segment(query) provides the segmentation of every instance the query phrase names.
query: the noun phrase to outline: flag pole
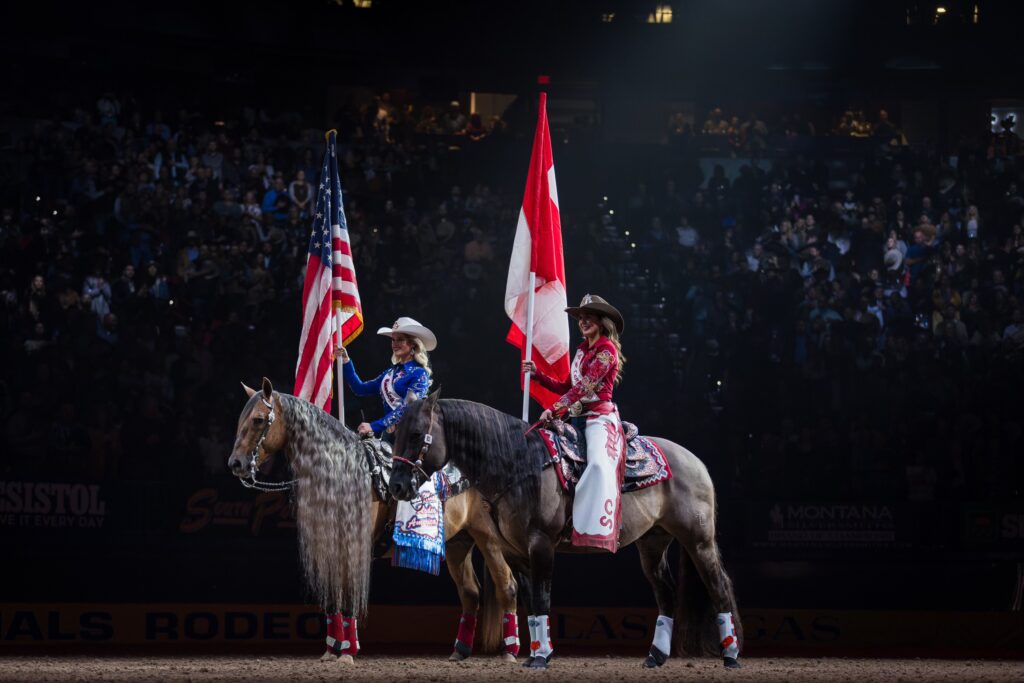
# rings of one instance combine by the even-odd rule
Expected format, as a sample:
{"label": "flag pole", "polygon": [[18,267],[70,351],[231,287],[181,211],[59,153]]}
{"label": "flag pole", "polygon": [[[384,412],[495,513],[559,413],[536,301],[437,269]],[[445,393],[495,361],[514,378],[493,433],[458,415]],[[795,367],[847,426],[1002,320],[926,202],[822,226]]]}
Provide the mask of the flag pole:
{"label": "flag pole", "polygon": [[[526,345],[525,349],[525,360],[528,361],[532,360],[532,345],[536,272],[531,270],[529,277],[529,285],[527,311]],[[522,418],[524,422],[529,422],[529,406],[531,373],[527,372],[524,376],[524,389],[522,409]]]}
{"label": "flag pole", "polygon": [[[343,363],[340,358],[335,355],[335,365],[336,395],[338,407],[338,420],[345,426],[344,392],[343,389]],[[335,331],[336,337],[341,343],[343,348],[341,322],[335,311],[334,317],[336,329]],[[332,128],[325,132],[325,142],[330,145],[332,135],[337,136],[337,130]]]}
{"label": "flag pole", "polygon": [[342,362],[340,358],[335,359],[336,366],[335,370],[336,382],[336,392],[338,408],[338,419],[344,426],[345,422],[344,397],[343,391]]}
{"label": "flag pole", "polygon": [[[336,355],[335,360],[336,393],[338,408],[338,420],[345,426],[344,390],[343,389],[343,363],[340,357]],[[341,333],[339,328],[338,333],[338,338],[341,339]],[[344,349],[344,344],[342,341],[342,346]]]}

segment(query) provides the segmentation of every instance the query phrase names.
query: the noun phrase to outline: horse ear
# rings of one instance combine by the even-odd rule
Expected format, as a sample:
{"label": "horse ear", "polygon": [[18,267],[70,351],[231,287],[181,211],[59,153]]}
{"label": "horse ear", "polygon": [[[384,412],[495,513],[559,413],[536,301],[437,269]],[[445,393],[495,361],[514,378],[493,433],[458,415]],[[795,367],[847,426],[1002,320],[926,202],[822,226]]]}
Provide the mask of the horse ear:
{"label": "horse ear", "polygon": [[272,397],[273,391],[272,384],[268,378],[264,377],[262,383],[262,389],[265,400],[270,401]]}
{"label": "horse ear", "polygon": [[436,404],[440,397],[441,391],[440,385],[436,390],[428,395],[427,400],[431,405],[436,405]]}
{"label": "horse ear", "polygon": [[247,397],[251,398],[256,392],[256,390],[250,387],[243,382],[241,382],[241,385],[247,396]]}

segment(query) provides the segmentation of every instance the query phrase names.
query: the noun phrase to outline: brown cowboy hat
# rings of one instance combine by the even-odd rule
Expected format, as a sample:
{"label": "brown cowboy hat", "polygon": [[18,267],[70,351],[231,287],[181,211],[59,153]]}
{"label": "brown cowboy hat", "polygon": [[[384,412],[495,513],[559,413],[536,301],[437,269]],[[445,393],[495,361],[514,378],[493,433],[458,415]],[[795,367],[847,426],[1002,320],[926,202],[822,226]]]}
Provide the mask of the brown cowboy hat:
{"label": "brown cowboy hat", "polygon": [[564,310],[573,318],[579,318],[580,311],[586,311],[609,318],[614,324],[619,334],[623,333],[624,325],[624,321],[620,312],[614,307],[601,297],[596,295],[586,294],[578,307],[569,307]]}

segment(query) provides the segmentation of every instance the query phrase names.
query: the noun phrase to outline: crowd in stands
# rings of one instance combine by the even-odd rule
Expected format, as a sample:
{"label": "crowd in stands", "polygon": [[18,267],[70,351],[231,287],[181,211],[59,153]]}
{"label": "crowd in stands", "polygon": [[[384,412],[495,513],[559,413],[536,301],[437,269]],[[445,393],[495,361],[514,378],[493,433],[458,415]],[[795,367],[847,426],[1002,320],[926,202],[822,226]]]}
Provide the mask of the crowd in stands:
{"label": "crowd in stands", "polygon": [[642,356],[645,391],[660,398],[644,414],[676,414],[696,452],[715,452],[711,471],[747,492],[793,491],[809,497],[886,495],[926,501],[942,497],[1021,496],[1022,421],[1014,397],[1021,385],[1024,338],[1024,202],[1021,157],[990,155],[990,140],[963,147],[952,159],[903,147],[876,146],[850,170],[836,174],[828,164],[795,156],[762,166],[745,165],[730,179],[721,166],[686,193],[670,177],[654,192],[642,182],[604,213],[608,250],[628,253],[633,267],[623,275],[643,280],[632,301],[648,302],[651,344],[664,346]]}
{"label": "crowd in stands", "polygon": [[[769,117],[751,110],[744,116],[723,113],[723,109],[717,106],[710,109],[699,130],[703,146],[736,156],[762,156],[770,146],[785,146],[795,140],[823,135],[858,138],[876,138],[895,145],[907,145],[906,135],[893,123],[885,109],[879,110],[875,123],[868,121],[863,110],[848,109],[838,116],[830,117],[818,112],[817,123],[799,111],[785,111]],[[695,131],[681,111],[673,111],[669,118],[668,135],[669,140],[690,139]]]}
{"label": "crowd in stands", "polygon": [[[594,291],[612,300],[627,315],[623,417],[685,444],[707,461],[723,493],[840,498],[1020,497],[1022,421],[1014,399],[1022,374],[1024,264],[1020,158],[974,145],[960,150],[953,163],[930,150],[872,149],[845,173],[795,154],[729,177],[721,167],[707,177],[694,176],[679,158],[655,166],[643,181],[623,179],[621,195],[598,196],[574,214],[562,207],[570,292]],[[222,476],[243,397],[237,383],[272,376],[281,390],[291,391],[311,207],[320,170],[324,131],[296,118],[244,107],[235,119],[222,122],[184,109],[174,115],[105,94],[97,101],[40,121],[15,144],[20,192],[3,206],[0,241],[5,363],[0,376],[4,476],[199,480]],[[335,114],[344,197],[368,330],[409,314],[432,326],[442,343],[431,359],[444,392],[514,409],[515,352],[502,341],[508,324],[500,304],[526,169],[496,163],[500,142],[519,132],[528,147],[533,121],[521,131],[466,113],[457,101],[439,108],[394,103],[385,94],[362,106],[348,105]],[[739,149],[763,144],[769,129],[754,113],[741,121],[714,111],[702,131],[735,139]],[[368,332],[350,349],[364,374],[386,367],[388,348]],[[376,400],[350,404],[358,421],[381,410]]]}
{"label": "crowd in stands", "polygon": [[[307,253],[310,217],[322,159],[323,129],[303,129],[294,115],[273,116],[250,107],[228,123],[182,109],[175,116],[138,106],[132,98],[105,94],[96,101],[39,121],[16,143],[17,195],[3,207],[0,241],[5,361],[0,386],[6,471],[38,476],[146,479],[164,475],[171,453],[200,454],[180,461],[171,474],[187,481],[223,473],[239,405],[237,381],[255,382],[265,373],[289,392],[300,325],[299,307]],[[458,156],[459,144],[475,145],[502,134],[503,123],[465,115],[453,100],[439,117],[429,108],[394,107],[387,94],[364,106],[343,106],[332,121],[339,131],[339,162],[368,328],[410,313],[429,321],[442,339],[452,339],[468,321],[443,306],[444,296],[503,286],[494,267],[496,225],[515,224],[509,205],[482,183],[463,188],[448,182],[450,157]],[[352,351],[367,373],[387,363],[385,348],[365,340]],[[368,401],[362,409],[378,412],[377,401]]]}

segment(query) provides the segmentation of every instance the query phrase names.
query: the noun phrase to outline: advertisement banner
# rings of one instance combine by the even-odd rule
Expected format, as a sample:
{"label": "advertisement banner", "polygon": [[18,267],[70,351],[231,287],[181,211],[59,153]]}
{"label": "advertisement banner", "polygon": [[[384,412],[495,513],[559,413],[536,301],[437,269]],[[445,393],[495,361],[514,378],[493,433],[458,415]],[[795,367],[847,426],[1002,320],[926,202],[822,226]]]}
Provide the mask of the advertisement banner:
{"label": "advertisement banner", "polygon": [[1014,552],[1024,554],[1024,505],[1012,502],[1002,503],[966,503],[963,508],[961,531],[965,548],[980,550]]}
{"label": "advertisement banner", "polygon": [[748,504],[745,530],[748,547],[757,549],[850,550],[905,549],[911,547],[915,537],[916,519],[915,511],[908,503],[775,501]]}
{"label": "advertisement banner", "polygon": [[209,487],[192,491],[185,500],[177,531],[183,534],[267,536],[284,533],[294,534],[295,527],[294,512],[286,492],[260,492],[234,487],[230,489]]}
{"label": "advertisement banner", "polygon": [[[0,653],[52,651],[80,647],[93,650],[111,646],[148,646],[159,650],[200,649],[214,653],[240,646],[269,651],[317,652],[324,635],[323,615],[317,608],[303,605],[180,604],[0,604]],[[746,655],[841,656],[1024,656],[1024,614],[1017,612],[899,612],[824,610],[786,610],[749,608],[742,611],[743,650]],[[657,613],[655,609],[573,607],[553,611],[550,630],[557,650],[567,652],[635,655],[642,656],[650,645]],[[371,605],[368,618],[359,628],[363,652],[377,654],[435,650],[446,655],[452,644],[460,613],[458,606],[412,606]]]}
{"label": "advertisement banner", "polygon": [[110,493],[108,488],[98,484],[52,482],[40,481],[0,481],[0,528],[6,533],[18,534],[97,532],[108,526],[108,505]]}

